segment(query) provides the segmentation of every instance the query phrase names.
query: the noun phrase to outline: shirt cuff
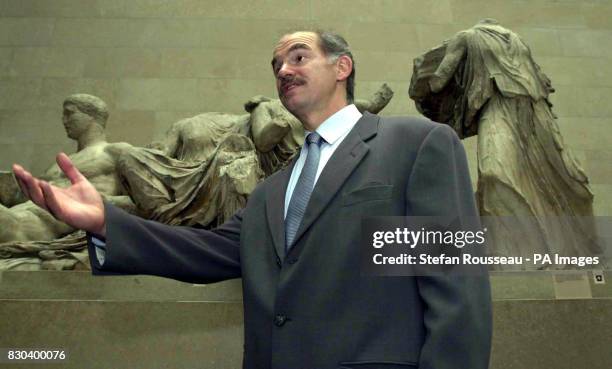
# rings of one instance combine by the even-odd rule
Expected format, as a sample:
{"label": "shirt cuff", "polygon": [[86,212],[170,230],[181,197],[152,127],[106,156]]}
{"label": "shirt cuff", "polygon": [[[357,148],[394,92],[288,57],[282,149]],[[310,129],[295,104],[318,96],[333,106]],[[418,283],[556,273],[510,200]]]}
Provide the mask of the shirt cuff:
{"label": "shirt cuff", "polygon": [[106,245],[105,241],[103,241],[99,239],[94,236],[91,236],[91,240],[95,247],[96,255],[98,261],[101,267],[104,263],[105,259]]}

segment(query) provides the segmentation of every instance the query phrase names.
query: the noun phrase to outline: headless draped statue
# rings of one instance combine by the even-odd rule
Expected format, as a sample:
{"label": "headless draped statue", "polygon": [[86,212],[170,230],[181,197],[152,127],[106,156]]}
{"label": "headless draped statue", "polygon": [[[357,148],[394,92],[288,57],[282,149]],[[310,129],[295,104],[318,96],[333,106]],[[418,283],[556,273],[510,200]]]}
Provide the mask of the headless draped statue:
{"label": "headless draped statue", "polygon": [[[477,199],[481,216],[496,216],[489,238],[491,255],[534,257],[534,253],[557,253],[564,256],[591,256],[601,254],[601,249],[595,239],[596,232],[593,220],[593,195],[585,173],[563,141],[548,97],[554,90],[549,79],[535,62],[528,47],[517,34],[503,27],[493,20],[484,20],[467,30],[459,32],[453,38],[416,59],[409,93],[422,113],[431,119],[451,125],[461,138],[478,134],[478,174]],[[542,267],[532,266],[523,269],[538,269]]]}

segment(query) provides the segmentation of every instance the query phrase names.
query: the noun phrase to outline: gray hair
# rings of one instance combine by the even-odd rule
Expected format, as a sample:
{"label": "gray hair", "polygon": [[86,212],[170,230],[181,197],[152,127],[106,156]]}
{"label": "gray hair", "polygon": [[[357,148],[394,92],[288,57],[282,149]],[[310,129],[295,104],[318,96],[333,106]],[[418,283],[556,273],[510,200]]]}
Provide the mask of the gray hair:
{"label": "gray hair", "polygon": [[352,69],[350,74],[346,81],[346,89],[347,101],[352,104],[354,100],[355,76],[355,62],[346,40],[340,35],[334,32],[321,30],[312,31],[319,37],[319,46],[322,50],[332,61],[336,61],[341,56],[348,56],[352,62]]}
{"label": "gray hair", "polygon": [[104,128],[108,119],[109,115],[108,109],[106,103],[101,99],[95,96],[87,94],[74,94],[69,96],[64,100],[63,105],[70,104],[74,105],[82,112],[90,116]]}

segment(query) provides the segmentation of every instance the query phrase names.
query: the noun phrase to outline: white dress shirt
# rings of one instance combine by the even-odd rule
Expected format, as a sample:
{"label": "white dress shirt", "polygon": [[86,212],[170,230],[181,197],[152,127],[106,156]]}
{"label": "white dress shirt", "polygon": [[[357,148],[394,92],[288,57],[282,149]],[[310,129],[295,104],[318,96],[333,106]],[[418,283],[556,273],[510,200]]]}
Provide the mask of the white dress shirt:
{"label": "white dress shirt", "polygon": [[[335,113],[323,122],[315,131],[326,141],[321,143],[319,164],[313,185],[315,185],[322,171],[334,152],[362,116],[354,104],[350,104]],[[292,171],[286,192],[285,199],[284,214],[286,218],[289,203],[306,160],[308,152],[306,145],[302,145],[300,155]],[[306,137],[310,132],[306,131]]]}

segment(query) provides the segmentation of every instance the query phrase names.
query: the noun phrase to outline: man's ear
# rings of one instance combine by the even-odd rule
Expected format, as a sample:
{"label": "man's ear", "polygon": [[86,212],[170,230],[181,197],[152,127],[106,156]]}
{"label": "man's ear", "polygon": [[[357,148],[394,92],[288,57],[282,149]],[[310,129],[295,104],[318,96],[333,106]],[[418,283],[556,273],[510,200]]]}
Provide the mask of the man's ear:
{"label": "man's ear", "polygon": [[343,81],[347,79],[350,75],[352,71],[353,63],[350,57],[346,55],[343,55],[337,58],[339,59],[336,61],[337,73],[337,81]]}

